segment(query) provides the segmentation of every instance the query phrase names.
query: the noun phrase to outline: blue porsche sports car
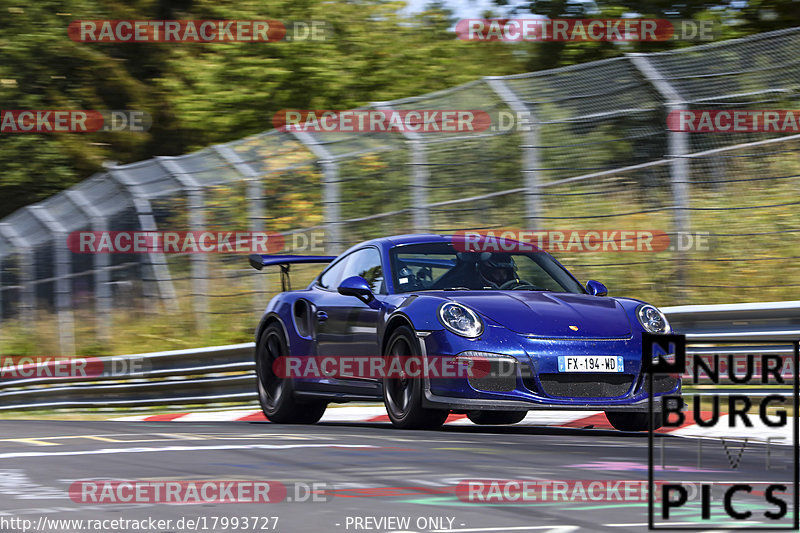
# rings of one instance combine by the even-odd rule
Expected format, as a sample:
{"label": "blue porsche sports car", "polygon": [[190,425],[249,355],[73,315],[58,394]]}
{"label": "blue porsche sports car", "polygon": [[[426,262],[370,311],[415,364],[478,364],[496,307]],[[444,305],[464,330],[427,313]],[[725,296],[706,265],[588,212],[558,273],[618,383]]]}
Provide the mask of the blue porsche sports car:
{"label": "blue porsche sports car", "polygon": [[[603,284],[590,280],[585,287],[549,254],[542,251],[471,251],[455,236],[423,234],[380,238],[357,244],[339,256],[251,255],[250,262],[257,270],[272,265],[281,266],[284,291],[271,300],[256,331],[257,388],[265,417],[276,423],[316,423],[330,402],[383,401],[393,425],[404,428],[431,428],[440,426],[450,412],[464,413],[476,424],[511,424],[521,421],[531,409],[603,410],[613,427],[622,430],[647,430],[649,384],[642,372],[642,333],[671,333],[667,319],[657,308],[639,300],[608,296]],[[330,263],[306,289],[287,290],[289,267],[298,263]],[[654,396],[679,392],[679,376],[665,374],[653,377]],[[416,372],[401,364],[393,372],[380,362],[421,359],[425,371]],[[357,358],[369,359],[366,373],[353,370]],[[338,358],[351,357],[349,371]]]}

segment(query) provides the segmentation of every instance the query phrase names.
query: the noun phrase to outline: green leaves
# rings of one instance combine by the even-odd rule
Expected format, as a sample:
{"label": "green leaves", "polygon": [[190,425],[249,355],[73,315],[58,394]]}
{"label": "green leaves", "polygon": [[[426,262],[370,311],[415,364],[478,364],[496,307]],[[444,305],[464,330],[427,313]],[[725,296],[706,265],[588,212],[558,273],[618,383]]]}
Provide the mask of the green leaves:
{"label": "green leaves", "polygon": [[[5,133],[0,144],[0,217],[89,177],[106,159],[126,163],[161,155],[178,155],[213,144],[237,139],[272,128],[272,115],[284,108],[347,109],[377,100],[394,99],[447,88],[486,75],[509,74],[523,70],[520,61],[512,57],[512,47],[490,43],[468,43],[457,41],[449,29],[453,23],[450,12],[440,8],[408,16],[399,14],[405,3],[376,0],[359,2],[311,0],[299,1],[236,1],[205,0],[165,3],[137,0],[124,3],[99,0],[40,1],[29,5],[0,0],[0,109],[122,109],[147,111],[153,118],[153,127],[147,133],[25,134],[12,138]],[[184,44],[80,43],[69,40],[66,29],[71,21],[85,19],[275,19],[283,21],[323,20],[333,29],[327,40],[266,43]]]}

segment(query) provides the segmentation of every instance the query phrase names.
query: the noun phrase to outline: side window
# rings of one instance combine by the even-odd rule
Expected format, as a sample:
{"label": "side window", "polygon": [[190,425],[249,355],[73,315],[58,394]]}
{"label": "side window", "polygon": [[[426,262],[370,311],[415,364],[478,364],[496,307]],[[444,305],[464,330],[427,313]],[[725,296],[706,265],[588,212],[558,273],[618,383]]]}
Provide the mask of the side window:
{"label": "side window", "polygon": [[342,275],[345,265],[352,256],[351,255],[341,259],[327,269],[321,276],[319,280],[319,285],[327,289],[336,290],[340,282],[344,278]]}
{"label": "side window", "polygon": [[369,247],[354,252],[350,257],[341,279],[345,279],[352,276],[360,276],[366,279],[374,293],[380,294],[385,292],[383,271],[382,271],[380,254],[377,249]]}

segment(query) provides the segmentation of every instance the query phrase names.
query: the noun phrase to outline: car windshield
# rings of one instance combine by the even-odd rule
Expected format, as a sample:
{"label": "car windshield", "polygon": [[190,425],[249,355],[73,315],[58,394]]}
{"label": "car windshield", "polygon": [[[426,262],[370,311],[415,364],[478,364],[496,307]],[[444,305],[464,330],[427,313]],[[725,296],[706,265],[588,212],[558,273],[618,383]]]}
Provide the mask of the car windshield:
{"label": "car windshield", "polygon": [[391,249],[392,273],[396,292],[400,293],[425,290],[531,290],[578,293],[585,293],[581,285],[548,254],[540,252],[525,253],[521,252],[464,252],[456,250],[451,243],[441,242],[399,246]]}

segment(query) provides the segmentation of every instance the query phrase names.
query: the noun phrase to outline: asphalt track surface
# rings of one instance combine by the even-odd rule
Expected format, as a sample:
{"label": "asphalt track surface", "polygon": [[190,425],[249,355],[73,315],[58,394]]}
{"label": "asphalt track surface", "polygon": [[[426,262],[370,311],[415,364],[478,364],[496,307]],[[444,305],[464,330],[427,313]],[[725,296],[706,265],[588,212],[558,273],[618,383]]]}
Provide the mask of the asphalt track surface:
{"label": "asphalt track surface", "polygon": [[[137,530],[150,532],[215,531],[244,531],[244,524],[223,526],[223,517],[259,517],[260,523],[245,530],[293,532],[400,531],[428,531],[460,533],[539,531],[645,531],[648,519],[647,502],[594,501],[506,503],[468,502],[458,498],[454,488],[463,479],[614,480],[647,480],[648,435],[605,430],[546,427],[499,427],[453,426],[434,431],[402,431],[383,423],[361,424],[324,423],[311,426],[275,425],[263,422],[226,422],[204,423],[0,420],[0,531],[23,532],[22,519],[30,520],[27,531],[104,531],[100,529],[56,528],[44,519],[78,520],[131,519],[172,520],[168,527]],[[314,483],[325,483],[317,502],[168,504],[164,503],[86,503],[72,500],[67,493],[74,480],[231,480],[280,481],[292,490]],[[703,440],[701,469],[697,467],[698,440],[656,435],[657,446],[664,446],[665,463],[680,468],[668,474],[683,481],[791,481],[794,467],[792,446],[772,447],[769,470],[765,469],[766,445],[730,443],[728,451],[718,440]],[[695,498],[671,517],[671,524],[703,531],[722,522],[719,499],[716,495],[711,520],[701,520],[699,501]],[[750,524],[772,524],[760,512],[774,507],[757,498],[738,502],[742,506],[756,511]],[[408,518],[409,524],[366,521],[366,517]],[[203,519],[194,529],[178,526],[180,518]],[[736,470],[730,467],[731,459],[741,458]]]}

